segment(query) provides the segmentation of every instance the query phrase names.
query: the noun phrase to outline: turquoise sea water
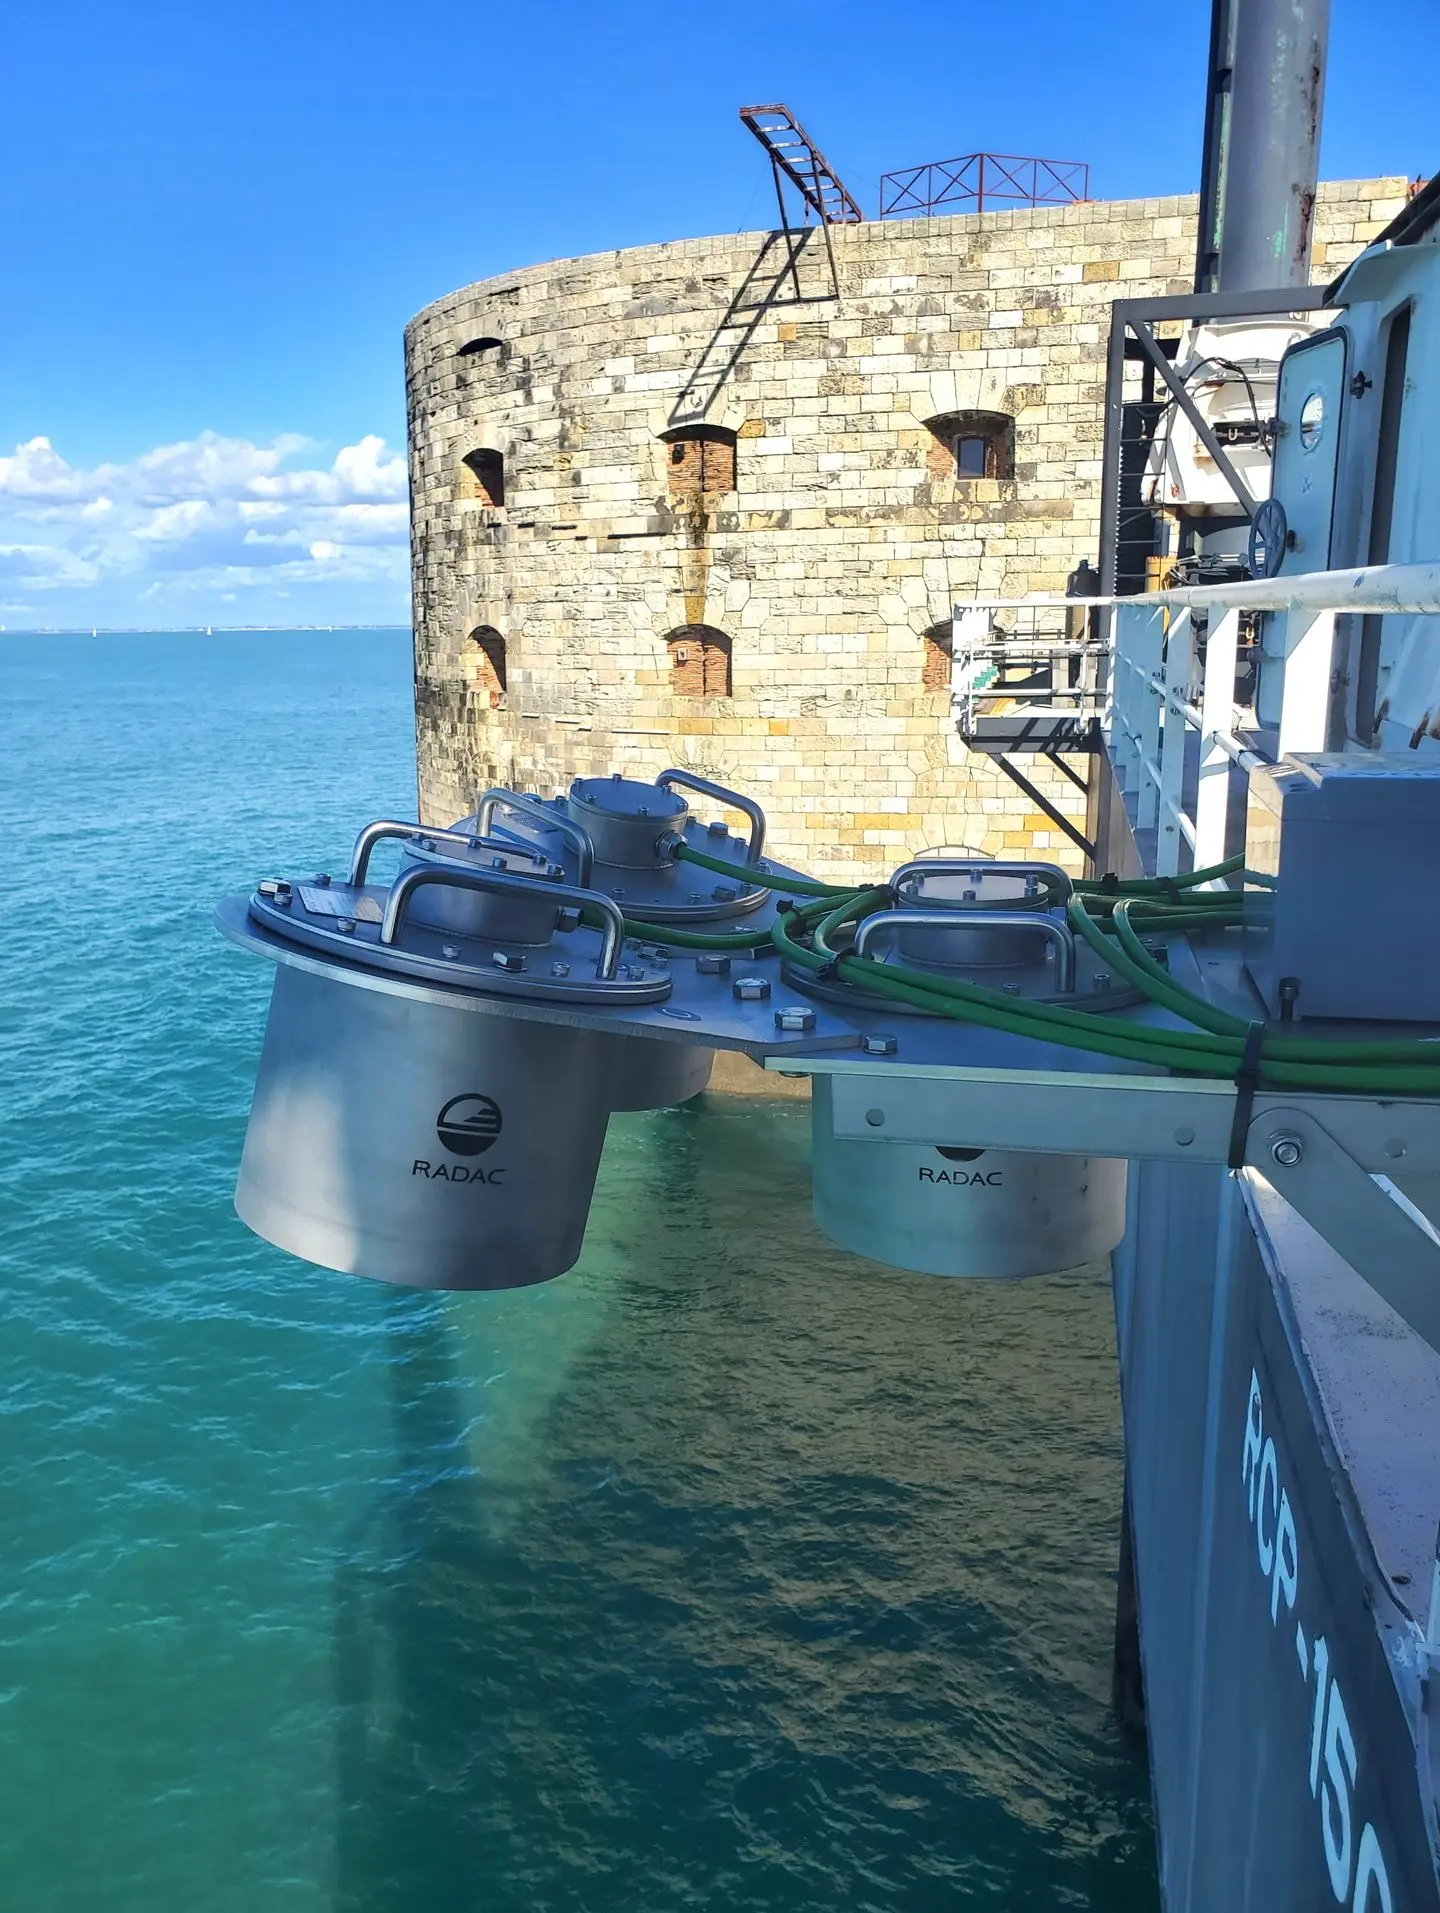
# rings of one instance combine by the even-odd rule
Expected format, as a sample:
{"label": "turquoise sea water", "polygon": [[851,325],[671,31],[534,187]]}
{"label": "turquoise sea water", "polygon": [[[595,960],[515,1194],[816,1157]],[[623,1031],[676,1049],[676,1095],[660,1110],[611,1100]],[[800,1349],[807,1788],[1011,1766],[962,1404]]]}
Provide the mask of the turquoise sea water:
{"label": "turquoise sea water", "polygon": [[1155,1890],[1145,1775],[1112,1726],[1107,1699],[1120,1466],[1112,1321],[1102,1272],[987,1289],[887,1272],[832,1251],[808,1224],[806,1116],[795,1108],[716,1103],[614,1121],[580,1270],[542,1289],[490,1297],[422,1297],[308,1269],[250,1237],[229,1207],[270,977],[210,930],[214,898],[271,871],[336,867],[365,817],[410,814],[414,780],[406,636],[370,633],[0,639],[0,813],[10,851],[0,1046],[0,1904],[29,1913],[657,1913],[696,1908],[934,1913],[951,1907],[1153,1909]]}

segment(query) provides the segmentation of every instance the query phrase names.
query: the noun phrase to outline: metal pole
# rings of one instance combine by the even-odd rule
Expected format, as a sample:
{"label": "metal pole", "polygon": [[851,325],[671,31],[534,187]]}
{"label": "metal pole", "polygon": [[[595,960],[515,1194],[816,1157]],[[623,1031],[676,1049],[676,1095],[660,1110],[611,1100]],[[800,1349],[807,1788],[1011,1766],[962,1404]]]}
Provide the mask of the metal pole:
{"label": "metal pole", "polygon": [[1122,442],[1123,437],[1126,318],[1117,306],[1112,308],[1109,340],[1104,412],[1099,537],[1101,596],[1110,597],[1115,593],[1118,563],[1118,539]]}
{"label": "metal pole", "polygon": [[786,246],[789,265],[796,301],[800,302],[801,296],[795,255],[784,197],[779,167],[772,155],[772,171],[779,213]]}
{"label": "metal pole", "polygon": [[1234,23],[1237,0],[1213,0],[1194,285],[1196,293],[1214,292],[1217,286],[1221,241],[1220,223],[1228,152],[1234,51]]}
{"label": "metal pole", "polygon": [[1308,284],[1331,0],[1234,0],[1234,42],[1227,147],[1220,165],[1218,287],[1225,291]]}
{"label": "metal pole", "polygon": [[812,149],[811,175],[815,201],[822,228],[831,274],[834,297],[839,301],[840,293],[837,267],[830,230],[830,221],[826,211],[819,178],[818,163]]}

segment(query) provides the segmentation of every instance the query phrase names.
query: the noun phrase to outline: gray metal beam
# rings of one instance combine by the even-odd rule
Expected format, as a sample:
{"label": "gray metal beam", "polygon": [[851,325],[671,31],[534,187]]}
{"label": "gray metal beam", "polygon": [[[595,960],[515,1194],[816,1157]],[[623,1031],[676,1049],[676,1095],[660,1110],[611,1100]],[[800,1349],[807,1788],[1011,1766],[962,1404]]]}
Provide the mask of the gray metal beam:
{"label": "gray metal beam", "polygon": [[1145,322],[1136,320],[1130,327],[1150,362],[1160,374],[1175,401],[1188,418],[1196,433],[1248,517],[1253,520],[1257,509],[1257,504],[1182,380],[1178,376]]}

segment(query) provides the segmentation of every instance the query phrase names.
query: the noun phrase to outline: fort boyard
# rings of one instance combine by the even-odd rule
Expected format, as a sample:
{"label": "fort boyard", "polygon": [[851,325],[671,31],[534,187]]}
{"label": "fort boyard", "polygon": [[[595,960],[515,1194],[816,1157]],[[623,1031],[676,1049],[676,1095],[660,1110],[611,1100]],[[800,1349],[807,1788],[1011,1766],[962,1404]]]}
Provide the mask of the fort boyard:
{"label": "fort boyard", "polygon": [[[1074,846],[985,756],[968,754],[955,732],[949,697],[952,605],[969,598],[1059,591],[1081,557],[1096,561],[1104,364],[1111,300],[1189,290],[1194,256],[1194,198],[1107,202],[833,227],[840,295],[836,298],[820,233],[799,234],[795,263],[782,233],[692,239],[534,266],[468,286],[424,310],[406,330],[421,816],[434,824],[459,818],[492,783],[549,793],[614,764],[647,779],[672,763],[754,794],[768,810],[773,851],[824,876],[853,881],[936,845],[1073,862]],[[1404,179],[1324,184],[1317,204],[1314,276],[1330,279],[1405,201]],[[1083,824],[1084,796],[1042,761],[1035,782],[1064,813]]]}

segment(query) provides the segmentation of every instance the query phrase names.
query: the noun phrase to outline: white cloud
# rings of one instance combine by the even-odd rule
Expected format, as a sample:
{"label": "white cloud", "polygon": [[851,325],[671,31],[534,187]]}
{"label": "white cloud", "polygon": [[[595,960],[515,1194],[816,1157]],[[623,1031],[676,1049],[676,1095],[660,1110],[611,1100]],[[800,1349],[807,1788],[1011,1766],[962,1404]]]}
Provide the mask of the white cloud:
{"label": "white cloud", "polygon": [[206,431],[190,441],[156,447],[130,462],[73,467],[46,437],[35,437],[0,459],[0,574],[7,617],[31,613],[47,624],[78,616],[82,621],[125,622],[124,607],[167,605],[178,622],[241,614],[251,600],[256,621],[276,621],[272,598],[306,604],[314,622],[373,613],[375,621],[405,616],[408,510],[405,461],[374,434],[341,448],[329,464],[303,462],[309,441],[287,433],[263,445]]}

